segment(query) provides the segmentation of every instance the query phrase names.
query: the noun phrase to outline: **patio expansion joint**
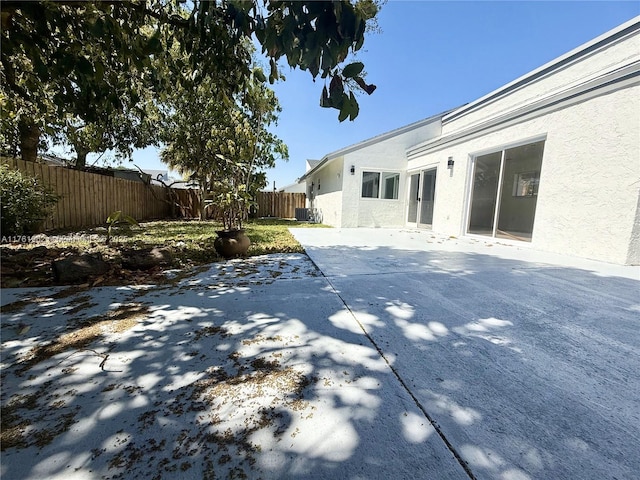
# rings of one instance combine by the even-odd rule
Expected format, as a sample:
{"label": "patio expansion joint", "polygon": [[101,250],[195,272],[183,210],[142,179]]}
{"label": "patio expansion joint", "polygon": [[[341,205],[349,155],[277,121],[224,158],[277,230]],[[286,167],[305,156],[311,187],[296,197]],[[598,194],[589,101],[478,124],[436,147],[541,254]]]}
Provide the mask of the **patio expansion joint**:
{"label": "patio expansion joint", "polygon": [[340,294],[331,281],[330,277],[326,276],[322,270],[316,265],[324,278],[326,279],[333,292],[340,300],[351,315],[354,320],[359,326],[368,340],[372,344],[394,375],[400,384],[411,398],[415,404],[432,426],[445,445],[468,476],[470,480],[477,480],[477,478],[471,470],[468,464],[454,446],[448,439],[442,429],[436,421],[427,411],[412,391],[396,369],[392,366],[382,350],[355,315],[345,300]]}

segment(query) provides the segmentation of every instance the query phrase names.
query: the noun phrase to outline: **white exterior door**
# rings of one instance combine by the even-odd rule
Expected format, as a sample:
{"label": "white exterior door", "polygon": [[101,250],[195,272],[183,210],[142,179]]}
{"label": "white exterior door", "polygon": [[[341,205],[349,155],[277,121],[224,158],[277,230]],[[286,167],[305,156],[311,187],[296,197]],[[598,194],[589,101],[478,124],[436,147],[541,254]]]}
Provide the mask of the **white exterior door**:
{"label": "white exterior door", "polygon": [[411,224],[415,224],[419,227],[430,227],[433,222],[434,203],[435,197],[436,169],[421,170],[421,172],[412,174],[409,181],[409,197],[407,218],[407,222]]}

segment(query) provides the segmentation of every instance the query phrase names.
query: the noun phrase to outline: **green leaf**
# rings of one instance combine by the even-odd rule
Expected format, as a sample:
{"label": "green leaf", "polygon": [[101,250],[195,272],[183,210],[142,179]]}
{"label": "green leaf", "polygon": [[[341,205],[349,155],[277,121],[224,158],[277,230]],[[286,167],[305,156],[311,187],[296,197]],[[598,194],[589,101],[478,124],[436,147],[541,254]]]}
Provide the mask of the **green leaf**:
{"label": "green leaf", "polygon": [[278,69],[276,61],[273,57],[270,60],[270,71],[269,80],[272,85],[278,78]]}
{"label": "green leaf", "polygon": [[368,94],[370,95],[377,89],[376,85],[370,84],[366,84],[366,83],[362,77],[356,77],[355,80],[358,85]]}
{"label": "green leaf", "polygon": [[266,78],[264,73],[261,68],[260,70],[259,68],[254,70],[254,75],[257,80],[262,83],[266,82]]}
{"label": "green leaf", "polygon": [[355,62],[348,65],[344,68],[342,73],[344,77],[349,78],[353,78],[357,76],[361,73],[364,68],[364,64],[361,62]]}
{"label": "green leaf", "polygon": [[342,108],[340,109],[340,113],[338,118],[340,122],[342,122],[348,118],[350,114],[350,111],[349,102],[343,102]]}
{"label": "green leaf", "polygon": [[352,121],[358,116],[359,112],[359,105],[353,93],[354,92],[350,92],[350,98],[348,104],[349,102],[351,110],[350,113],[350,121]]}
{"label": "green leaf", "polygon": [[104,23],[102,19],[99,16],[91,27],[92,33],[95,37],[99,38],[103,36],[105,32]]}
{"label": "green leaf", "polygon": [[107,218],[105,223],[112,224],[118,221],[120,218],[122,214],[122,211],[113,211]]}
{"label": "green leaf", "polygon": [[94,64],[96,79],[99,83],[103,80],[104,74],[104,67],[102,63],[98,61]]}
{"label": "green leaf", "polygon": [[120,222],[122,223],[126,223],[132,225],[139,226],[139,225],[136,219],[131,216],[125,214],[121,216]]}
{"label": "green leaf", "polygon": [[320,106],[324,108],[328,108],[332,106],[331,105],[327,89],[325,84],[323,87],[320,102]]}
{"label": "green leaf", "polygon": [[361,49],[364,43],[365,39],[365,35],[364,35],[366,27],[366,23],[365,20],[360,20],[360,23],[357,28],[356,33],[355,35],[357,40],[355,45],[353,49],[355,51],[357,51]]}
{"label": "green leaf", "polygon": [[329,91],[331,97],[336,97],[341,93],[344,91],[342,78],[338,75],[334,75],[330,83]]}
{"label": "green leaf", "polygon": [[147,52],[152,53],[157,53],[161,51],[162,49],[162,43],[159,37],[159,30],[156,35],[155,33],[149,40],[146,46],[146,48]]}
{"label": "green leaf", "polygon": [[85,75],[90,75],[93,73],[93,69],[91,64],[88,59],[84,57],[80,57],[77,64],[77,68],[79,72]]}

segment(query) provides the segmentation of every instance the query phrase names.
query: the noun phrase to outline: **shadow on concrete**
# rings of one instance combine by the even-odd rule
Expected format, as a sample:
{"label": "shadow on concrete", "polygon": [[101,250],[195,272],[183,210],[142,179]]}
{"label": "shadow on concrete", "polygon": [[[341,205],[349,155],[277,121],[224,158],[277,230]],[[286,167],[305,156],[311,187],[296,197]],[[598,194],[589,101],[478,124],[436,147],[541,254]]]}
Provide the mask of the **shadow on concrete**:
{"label": "shadow on concrete", "polygon": [[[432,250],[398,250],[387,246],[359,247],[338,246],[306,248],[349,309],[422,406],[478,478],[632,478],[640,467],[637,450],[640,421],[640,375],[640,282],[632,278],[638,270],[622,269],[627,276],[612,276],[597,269],[587,270],[504,258],[485,254]],[[346,312],[339,312],[328,318],[339,329],[355,331]]]}
{"label": "shadow on concrete", "polygon": [[[3,292],[3,300],[23,300],[3,309],[2,332],[3,479],[79,478],[468,478],[423,412],[427,412],[451,446],[478,478],[513,479],[538,478],[632,478],[640,467],[638,456],[640,343],[638,282],[627,278],[599,276],[591,272],[458,252],[399,251],[386,247],[334,247],[325,252],[346,268],[322,278],[303,257],[274,260],[267,269],[239,264],[216,268],[172,286],[101,288],[83,292],[53,289]],[[75,336],[68,347],[29,365],[29,353],[35,346],[57,344],[63,335],[92,335],[85,329],[113,318],[122,310],[141,313],[131,325],[106,324],[85,343]],[[314,248],[309,254],[316,259],[322,251]]]}

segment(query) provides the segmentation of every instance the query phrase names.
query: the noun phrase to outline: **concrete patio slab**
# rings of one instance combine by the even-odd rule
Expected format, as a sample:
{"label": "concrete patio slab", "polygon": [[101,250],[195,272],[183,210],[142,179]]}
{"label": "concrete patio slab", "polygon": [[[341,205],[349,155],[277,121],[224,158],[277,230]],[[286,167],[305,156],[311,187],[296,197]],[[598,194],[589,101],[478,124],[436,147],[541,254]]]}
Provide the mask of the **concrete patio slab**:
{"label": "concrete patio slab", "polygon": [[233,478],[266,479],[383,479],[394,478],[453,479],[468,478],[462,466],[327,282],[306,255],[270,255],[216,264],[198,274],[169,285],[128,287],[24,289],[2,289],[2,450],[0,474],[3,480],[80,479],[210,479]]}
{"label": "concrete patio slab", "polygon": [[[529,246],[464,238],[443,237],[424,230],[399,229],[291,229],[294,234],[387,361],[456,454],[463,458],[475,479],[637,479],[640,464],[640,269],[533,251]],[[337,328],[353,332],[351,323],[329,318]]]}

